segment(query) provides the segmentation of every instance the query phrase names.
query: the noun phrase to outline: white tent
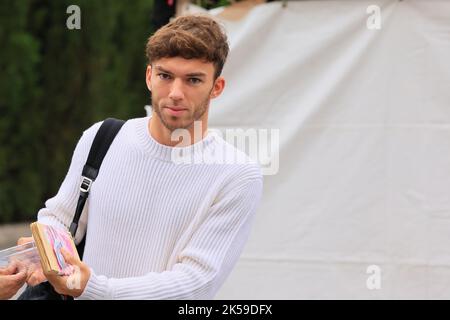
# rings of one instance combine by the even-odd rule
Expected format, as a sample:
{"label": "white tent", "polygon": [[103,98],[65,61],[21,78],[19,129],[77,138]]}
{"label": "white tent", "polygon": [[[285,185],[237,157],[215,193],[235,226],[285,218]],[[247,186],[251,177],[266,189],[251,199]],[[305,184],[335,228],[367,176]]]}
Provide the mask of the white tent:
{"label": "white tent", "polygon": [[256,217],[251,237],[237,266],[218,295],[217,299],[345,299],[450,298],[450,0],[391,0],[337,1],[289,1],[284,9],[279,1],[257,5],[238,21],[225,21],[231,44],[231,52],[224,70],[227,84],[223,95],[211,103],[210,126],[221,129],[234,128],[279,129],[279,169],[276,174],[266,175],[263,200]]}

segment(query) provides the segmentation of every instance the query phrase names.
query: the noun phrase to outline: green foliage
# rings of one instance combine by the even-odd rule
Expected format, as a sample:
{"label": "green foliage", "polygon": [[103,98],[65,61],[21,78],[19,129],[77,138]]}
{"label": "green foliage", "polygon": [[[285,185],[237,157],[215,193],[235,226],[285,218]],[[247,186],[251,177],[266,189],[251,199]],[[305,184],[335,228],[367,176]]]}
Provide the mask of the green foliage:
{"label": "green foliage", "polygon": [[197,5],[202,7],[206,9],[211,9],[223,6],[227,6],[231,4],[232,2],[236,2],[236,0],[232,1],[233,0],[190,0]]}
{"label": "green foliage", "polygon": [[[0,149],[0,223],[35,219],[37,211],[43,206],[45,201],[56,193],[67,171],[75,145],[84,130],[94,123],[109,117],[126,119],[146,115],[143,108],[149,101],[149,96],[145,83],[145,44],[149,35],[154,31],[150,25],[153,1],[143,0],[124,1],[106,0],[1,0],[0,5]],[[69,30],[66,26],[66,20],[71,15],[66,12],[68,5],[78,5],[81,10],[81,30]]]}

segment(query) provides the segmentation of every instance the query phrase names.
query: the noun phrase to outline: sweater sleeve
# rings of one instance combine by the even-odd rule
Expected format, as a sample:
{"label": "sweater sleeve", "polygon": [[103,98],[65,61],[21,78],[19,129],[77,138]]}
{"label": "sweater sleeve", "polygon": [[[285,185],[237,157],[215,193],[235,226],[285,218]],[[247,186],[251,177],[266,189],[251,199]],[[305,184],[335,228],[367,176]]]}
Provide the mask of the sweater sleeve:
{"label": "sweater sleeve", "polygon": [[[45,202],[45,207],[39,210],[37,217],[39,222],[45,224],[67,229],[69,228],[74,216],[77,203],[80,192],[81,176],[83,167],[87,158],[90,147],[97,131],[101,124],[101,122],[95,124],[85,131],[79,140],[74,151],[68,171],[56,195]],[[78,244],[82,239],[86,231],[87,211],[88,204],[86,204],[81,217],[79,227],[76,234],[75,241]]]}
{"label": "sweater sleeve", "polygon": [[251,225],[254,215],[261,198],[263,182],[261,177],[244,180],[241,184],[225,194],[220,195],[211,207],[205,219],[196,230],[190,240],[180,253],[176,264],[169,270],[161,272],[152,272],[142,276],[116,279],[95,274],[95,270],[91,270],[91,275],[83,294],[77,299],[212,299],[227,277],[236,263],[242,251],[250,233]]}

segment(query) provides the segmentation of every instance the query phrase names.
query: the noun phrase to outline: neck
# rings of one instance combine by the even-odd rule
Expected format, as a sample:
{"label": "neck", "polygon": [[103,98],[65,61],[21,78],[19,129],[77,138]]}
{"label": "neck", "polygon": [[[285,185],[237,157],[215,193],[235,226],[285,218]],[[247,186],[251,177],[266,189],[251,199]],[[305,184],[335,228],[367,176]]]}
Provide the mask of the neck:
{"label": "neck", "polygon": [[148,124],[148,129],[152,137],[159,143],[163,145],[174,147],[174,146],[181,147],[185,147],[196,143],[200,141],[207,135],[208,117],[208,111],[206,111],[202,118],[194,122],[192,125],[180,132],[174,132],[165,127],[160,120],[157,114],[153,110],[152,116]]}

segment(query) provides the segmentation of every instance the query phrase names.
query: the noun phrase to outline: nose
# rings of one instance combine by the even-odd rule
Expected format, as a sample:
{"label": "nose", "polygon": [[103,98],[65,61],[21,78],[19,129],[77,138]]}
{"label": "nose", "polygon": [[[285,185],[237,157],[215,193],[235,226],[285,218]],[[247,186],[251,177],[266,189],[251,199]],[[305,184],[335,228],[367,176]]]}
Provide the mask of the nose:
{"label": "nose", "polygon": [[183,89],[183,84],[181,79],[176,79],[172,82],[169,95],[169,98],[175,101],[178,101],[183,99],[184,98]]}

